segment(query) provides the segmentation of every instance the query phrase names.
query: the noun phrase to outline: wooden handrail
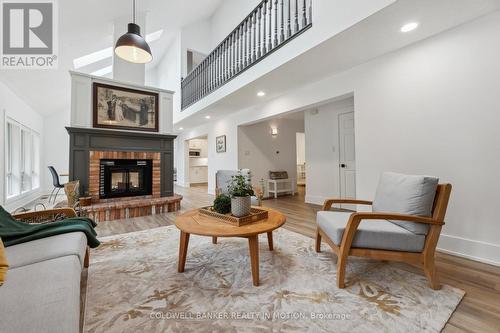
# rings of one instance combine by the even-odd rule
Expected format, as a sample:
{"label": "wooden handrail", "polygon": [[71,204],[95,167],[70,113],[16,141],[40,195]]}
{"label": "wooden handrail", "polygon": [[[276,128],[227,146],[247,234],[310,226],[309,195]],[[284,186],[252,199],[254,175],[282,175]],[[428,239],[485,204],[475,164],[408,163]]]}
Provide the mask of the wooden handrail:
{"label": "wooden handrail", "polygon": [[224,40],[199,64],[182,80],[181,85],[182,102],[181,109],[185,109],[219,88],[260,61],[279,48],[308,29],[312,26],[312,0],[262,0]]}

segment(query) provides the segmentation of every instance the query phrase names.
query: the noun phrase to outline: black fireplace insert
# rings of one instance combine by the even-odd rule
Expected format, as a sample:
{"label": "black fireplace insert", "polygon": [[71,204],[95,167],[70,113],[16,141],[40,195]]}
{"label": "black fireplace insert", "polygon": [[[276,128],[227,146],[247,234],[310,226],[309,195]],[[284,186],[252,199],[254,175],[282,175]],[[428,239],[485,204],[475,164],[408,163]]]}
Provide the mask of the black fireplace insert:
{"label": "black fireplace insert", "polygon": [[152,194],[152,160],[111,159],[104,159],[100,161],[100,188],[99,190],[101,199],[150,195]]}

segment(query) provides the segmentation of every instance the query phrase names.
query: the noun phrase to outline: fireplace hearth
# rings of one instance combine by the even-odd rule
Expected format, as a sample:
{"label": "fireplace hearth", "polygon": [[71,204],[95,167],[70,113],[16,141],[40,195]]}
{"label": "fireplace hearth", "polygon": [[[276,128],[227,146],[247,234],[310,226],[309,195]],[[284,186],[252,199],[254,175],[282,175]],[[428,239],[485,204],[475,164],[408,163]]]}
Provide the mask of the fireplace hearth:
{"label": "fireplace hearth", "polygon": [[152,160],[122,159],[102,159],[100,162],[100,177],[99,195],[100,199],[127,197],[150,195],[152,194]]}

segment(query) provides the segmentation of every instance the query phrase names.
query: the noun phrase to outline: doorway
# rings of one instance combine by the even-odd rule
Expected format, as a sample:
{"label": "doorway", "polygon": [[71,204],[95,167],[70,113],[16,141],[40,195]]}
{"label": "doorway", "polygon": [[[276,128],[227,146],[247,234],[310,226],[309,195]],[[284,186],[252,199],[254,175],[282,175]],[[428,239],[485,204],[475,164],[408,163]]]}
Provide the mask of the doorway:
{"label": "doorway", "polygon": [[188,175],[190,187],[208,187],[208,139],[206,135],[202,137],[195,138],[187,141],[188,147]]}
{"label": "doorway", "polygon": [[297,186],[306,186],[306,169],[305,138],[305,133],[299,131],[296,135],[296,141],[297,163]]}

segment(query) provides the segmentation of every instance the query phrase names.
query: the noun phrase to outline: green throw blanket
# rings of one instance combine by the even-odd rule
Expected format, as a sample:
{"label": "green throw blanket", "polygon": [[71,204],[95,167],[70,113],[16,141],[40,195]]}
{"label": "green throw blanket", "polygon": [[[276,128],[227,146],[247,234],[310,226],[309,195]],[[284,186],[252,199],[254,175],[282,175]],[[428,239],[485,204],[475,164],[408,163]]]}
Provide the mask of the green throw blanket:
{"label": "green throw blanket", "polygon": [[0,237],[6,247],[43,238],[66,233],[77,232],[82,232],[86,234],[88,246],[94,248],[100,245],[100,243],[96,237],[97,234],[94,229],[96,223],[92,220],[88,218],[75,217],[66,219],[61,221],[44,224],[29,224],[15,220],[12,216],[0,206]]}

